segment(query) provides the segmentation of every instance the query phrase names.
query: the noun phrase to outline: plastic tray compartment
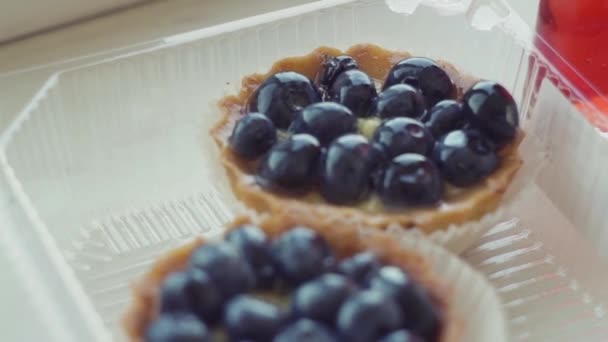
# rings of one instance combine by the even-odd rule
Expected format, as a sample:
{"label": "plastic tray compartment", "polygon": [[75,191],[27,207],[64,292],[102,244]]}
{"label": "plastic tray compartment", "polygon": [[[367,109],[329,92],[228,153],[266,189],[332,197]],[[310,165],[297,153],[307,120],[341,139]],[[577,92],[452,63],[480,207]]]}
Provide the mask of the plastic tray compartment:
{"label": "plastic tray compartment", "polygon": [[[608,294],[606,266],[599,252],[607,250],[608,224],[602,212],[608,200],[606,169],[608,144],[571,104],[577,93],[532,48],[530,31],[509,7],[499,0],[407,1],[344,0],[319,2],[167,38],[142,51],[61,72],[52,77],[0,138],[3,188],[8,192],[1,205],[6,224],[0,244],[12,267],[8,271],[22,280],[28,303],[40,309],[37,319],[46,325],[49,340],[104,340],[121,336],[118,318],[130,300],[129,282],[143,272],[160,253],[194,235],[214,231],[233,216],[236,208],[207,131],[218,116],[213,101],[239,87],[242,75],[265,71],[278,58],[304,54],[321,45],[345,48],[357,43],[371,42],[392,49],[448,60],[468,73],[502,82],[515,96],[520,105],[523,126],[545,164],[504,221],[462,256],[487,275],[498,289],[509,317],[512,339],[526,341],[608,341],[608,321],[604,315]],[[549,74],[549,79],[539,80],[539,75]]]}

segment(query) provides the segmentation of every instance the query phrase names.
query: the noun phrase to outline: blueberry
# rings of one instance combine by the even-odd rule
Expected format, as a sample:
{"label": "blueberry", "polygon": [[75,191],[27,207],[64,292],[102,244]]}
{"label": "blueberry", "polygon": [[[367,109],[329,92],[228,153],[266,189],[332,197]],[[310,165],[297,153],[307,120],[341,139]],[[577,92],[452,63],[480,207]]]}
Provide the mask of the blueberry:
{"label": "blueberry", "polygon": [[440,331],[440,315],[438,310],[427,293],[418,285],[411,280],[406,273],[399,268],[394,266],[384,266],[370,281],[370,288],[374,289],[394,298],[400,305],[403,315],[404,323],[403,327],[411,332],[424,338],[430,341],[435,341]]}
{"label": "blueberry", "polygon": [[336,316],[341,306],[350,295],[355,292],[356,287],[354,283],[347,278],[337,274],[329,273],[301,285],[294,293],[292,299],[292,310],[295,317],[304,317],[332,326],[335,324]]}
{"label": "blueberry", "polygon": [[348,133],[354,133],[357,129],[357,119],[348,108],[340,104],[332,102],[323,102],[310,105],[303,109],[296,117],[289,128],[289,132],[296,134],[301,133],[306,133],[315,136],[322,145],[327,145],[336,138]]}
{"label": "blueberry", "polygon": [[250,113],[242,118],[237,122],[229,139],[230,146],[241,158],[248,159],[256,159],[265,153],[274,145],[277,140],[277,134],[276,129],[272,121],[265,116],[259,113]]}
{"label": "blueberry", "polygon": [[212,339],[206,325],[195,316],[187,314],[180,314],[176,315],[170,314],[163,314],[155,321],[151,325],[146,331],[145,342],[210,342]]}
{"label": "blueberry", "polygon": [[390,162],[391,158],[389,158],[387,153],[382,145],[376,142],[371,142],[371,152],[369,157],[371,165],[372,171],[371,175],[372,181],[372,186],[375,190],[382,180],[386,165]]}
{"label": "blueberry", "polygon": [[437,143],[433,155],[435,161],[445,180],[453,185],[460,187],[467,187],[475,184],[482,180],[498,168],[499,160],[494,145],[478,131],[471,129],[454,131],[443,137]]}
{"label": "blueberry", "polygon": [[321,101],[320,96],[317,90],[310,80],[304,75],[294,72],[280,72],[271,76],[262,83],[256,90],[249,100],[248,109],[249,112],[259,112],[267,116],[274,124],[278,128],[285,129],[289,126],[296,114],[298,112],[310,104]]}
{"label": "blueberry", "polygon": [[263,301],[247,295],[239,295],[226,304],[224,314],[224,326],[232,341],[270,341],[279,331],[283,322],[283,316],[279,308]]}
{"label": "blueberry", "polygon": [[367,74],[360,70],[356,69],[352,69],[343,72],[338,76],[329,90],[329,95],[333,101],[343,104],[351,110],[356,117],[367,117],[373,114],[374,104],[377,97],[377,93],[374,82]]}
{"label": "blueberry", "polygon": [[308,319],[300,319],[286,327],[275,337],[274,342],[337,342],[339,341],[335,335],[327,328],[321,324]]}
{"label": "blueberry", "polygon": [[273,241],[272,249],[273,255],[278,272],[289,285],[299,285],[331,270],[335,264],[335,258],[331,249],[325,240],[315,232],[305,227],[296,227],[283,234]]}
{"label": "blueberry", "polygon": [[416,335],[406,330],[399,330],[388,335],[381,339],[379,342],[427,342],[427,341]]}
{"label": "blueberry", "polygon": [[390,332],[400,329],[403,323],[403,319],[401,311],[397,303],[390,297],[378,291],[372,290],[364,290],[353,295],[345,302],[338,313],[337,322],[337,328],[343,340],[351,342],[360,342],[376,341]]}
{"label": "blueberry", "polygon": [[367,284],[369,277],[382,267],[382,263],[374,253],[370,252],[362,252],[341,261],[338,267],[338,272],[348,277],[358,284],[362,286]]}
{"label": "blueberry", "polygon": [[466,115],[463,110],[462,105],[456,101],[452,100],[445,100],[438,103],[434,106],[425,114],[421,120],[429,130],[433,136],[437,139],[450,132],[455,130],[462,129],[467,123]]}
{"label": "blueberry", "polygon": [[424,114],[425,108],[424,98],[419,90],[407,84],[397,84],[388,88],[381,92],[376,103],[375,112],[380,118],[385,119],[397,117],[402,117],[419,118]]}
{"label": "blueberry", "polygon": [[344,55],[329,58],[324,62],[321,70],[318,74],[316,80],[317,85],[322,89],[328,89],[331,87],[338,75],[347,70],[354,69],[358,69],[358,64],[352,57]]}
{"label": "blueberry", "polygon": [[405,153],[415,153],[429,156],[435,143],[433,137],[426,127],[419,121],[409,118],[398,117],[388,120],[382,123],[375,132],[372,140],[383,147],[386,153],[388,158],[393,158]]}
{"label": "blueberry", "polygon": [[441,198],[443,185],[439,171],[434,163],[426,157],[418,154],[403,154],[393,159],[386,170],[378,191],[381,198],[387,207],[395,207],[432,205],[436,204]]}
{"label": "blueberry", "polygon": [[431,107],[441,100],[452,98],[455,93],[455,88],[453,83],[448,74],[434,61],[428,58],[412,57],[401,61],[394,65],[390,71],[382,89],[386,89],[396,84],[405,83],[420,89],[425,99],[427,108]]}
{"label": "blueberry", "polygon": [[499,144],[511,141],[516,135],[517,129],[519,125],[519,113],[515,101],[510,93],[501,85],[497,83],[488,81],[482,81],[477,83],[463,95],[463,110],[488,138]]}
{"label": "blueberry", "polygon": [[270,243],[265,232],[258,227],[253,225],[244,225],[233,230],[227,234],[225,240],[236,248],[247,260],[251,266],[256,276],[256,284],[258,288],[268,288],[272,286],[275,278],[275,272],[272,257],[270,251]]}
{"label": "blueberry", "polygon": [[320,144],[316,138],[307,134],[296,134],[277,144],[273,147],[262,161],[258,172],[257,181],[259,185],[266,189],[273,191],[279,191],[291,193],[299,193],[309,191],[312,186],[316,184],[318,171],[318,163],[321,152]]}
{"label": "blueberry", "polygon": [[216,285],[225,301],[235,295],[249,290],[254,286],[255,280],[253,272],[250,266],[237,249],[227,243],[224,242],[220,243],[208,243],[200,247],[194,251],[190,258],[190,266],[205,271]]}
{"label": "blueberry", "polygon": [[201,319],[207,322],[214,322],[218,319],[222,304],[220,292],[206,272],[198,269],[188,269],[188,270],[171,274],[164,282],[161,289],[161,312],[166,313],[172,313],[179,312],[186,313],[190,312],[194,313]]}
{"label": "blueberry", "polygon": [[330,145],[325,154],[323,160],[320,181],[320,191],[322,195],[328,202],[336,204],[355,204],[365,199],[370,193],[372,186],[372,173],[378,166],[377,154],[364,136],[353,134],[340,137]]}

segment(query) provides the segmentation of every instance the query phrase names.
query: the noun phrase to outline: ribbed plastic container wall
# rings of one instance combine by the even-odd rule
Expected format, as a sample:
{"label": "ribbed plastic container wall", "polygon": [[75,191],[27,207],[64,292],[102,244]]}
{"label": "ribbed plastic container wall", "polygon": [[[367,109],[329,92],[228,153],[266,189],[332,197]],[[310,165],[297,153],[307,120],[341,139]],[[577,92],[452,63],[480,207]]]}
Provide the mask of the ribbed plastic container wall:
{"label": "ribbed plastic container wall", "polygon": [[[42,243],[51,260],[42,255],[31,256],[31,262],[49,262],[47,272],[56,274],[59,292],[80,294],[72,303],[95,336],[106,330],[119,337],[118,318],[130,300],[129,283],[145,270],[160,253],[190,237],[218,229],[234,215],[237,206],[217,161],[215,148],[207,132],[219,115],[214,102],[225,94],[238,90],[242,76],[267,70],[276,59],[305,54],[322,45],[345,48],[358,43],[374,43],[387,48],[445,60],[478,77],[501,81],[515,96],[521,110],[523,127],[546,164],[503,224],[493,229],[477,246],[464,253],[465,258],[484,273],[497,285],[508,313],[514,340],[536,341],[608,341],[608,324],[604,306],[608,301],[608,274],[598,251],[608,251],[608,222],[602,212],[608,200],[608,144],[558,89],[569,87],[531,48],[524,23],[500,1],[361,1],[318,3],[169,38],[155,48],[62,72],[54,76],[2,137],[4,180],[14,195],[12,238],[15,246],[27,246],[26,237]],[[552,75],[534,87],[542,71]],[[7,252],[14,257],[20,251],[15,247]],[[567,93],[576,98],[575,88]]]}

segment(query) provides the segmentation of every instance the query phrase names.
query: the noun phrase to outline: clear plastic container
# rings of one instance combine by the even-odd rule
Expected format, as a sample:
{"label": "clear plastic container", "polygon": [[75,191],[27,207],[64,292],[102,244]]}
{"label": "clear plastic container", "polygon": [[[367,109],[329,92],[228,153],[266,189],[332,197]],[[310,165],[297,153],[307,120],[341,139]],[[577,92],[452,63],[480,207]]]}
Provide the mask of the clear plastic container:
{"label": "clear plastic container", "polygon": [[265,71],[278,58],[304,54],[323,44],[343,48],[368,41],[388,48],[443,59],[476,76],[500,81],[513,93],[521,108],[522,125],[528,136],[525,150],[541,155],[542,167],[503,220],[474,247],[462,253],[464,258],[489,277],[503,299],[514,341],[608,341],[608,274],[604,257],[608,254],[608,221],[603,210],[608,200],[608,142],[579,112],[581,105],[588,114],[595,111],[532,46],[532,32],[503,0],[335,0],[318,2],[199,30],[146,44],[125,55],[63,71],[52,76],[0,137],[2,203],[1,207],[0,254],[7,261],[7,273],[21,281],[26,304],[37,309],[34,319],[45,327],[43,335],[49,341],[90,341],[120,338],[119,316],[130,300],[129,283],[147,269],[157,255],[195,235],[215,231],[238,210],[207,132],[218,116],[213,101],[238,88],[243,75]]}

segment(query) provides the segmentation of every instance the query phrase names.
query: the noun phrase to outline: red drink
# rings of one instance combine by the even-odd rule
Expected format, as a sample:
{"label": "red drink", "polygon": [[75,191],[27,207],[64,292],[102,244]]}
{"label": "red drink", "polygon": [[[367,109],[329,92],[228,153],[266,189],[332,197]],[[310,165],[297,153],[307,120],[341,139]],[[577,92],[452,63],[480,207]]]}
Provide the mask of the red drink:
{"label": "red drink", "polygon": [[586,98],[599,108],[608,118],[608,0],[541,0],[537,28],[539,35],[569,64],[574,68],[576,72],[570,68],[549,48],[539,42],[538,46],[544,53],[576,87],[582,91]]}

